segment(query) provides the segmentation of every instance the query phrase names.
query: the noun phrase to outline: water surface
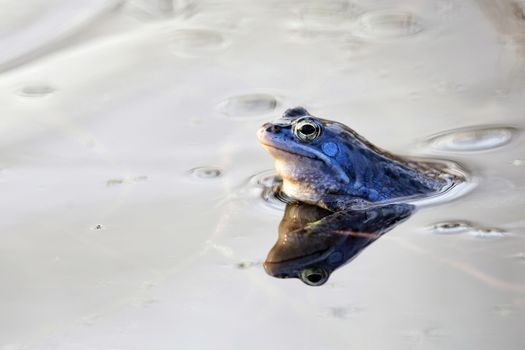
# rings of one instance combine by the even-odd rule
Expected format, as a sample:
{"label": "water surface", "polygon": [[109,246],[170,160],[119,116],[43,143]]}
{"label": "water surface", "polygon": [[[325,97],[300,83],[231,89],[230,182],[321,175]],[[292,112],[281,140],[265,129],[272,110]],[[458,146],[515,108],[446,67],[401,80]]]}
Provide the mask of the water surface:
{"label": "water surface", "polygon": [[[355,1],[141,0],[81,1],[2,0],[0,15],[0,206],[2,210],[0,257],[0,349],[327,349],[525,349],[525,230],[525,146],[522,131],[525,126],[524,2],[471,0]],[[283,208],[261,200],[261,191],[268,180],[253,175],[271,173],[272,160],[258,144],[255,134],[260,125],[296,105],[304,105],[313,115],[344,122],[378,146],[399,154],[451,160],[465,167],[477,180],[475,189],[451,202],[422,209],[370,246],[353,263],[338,270],[322,288],[311,288],[295,280],[278,280],[267,275],[261,265],[274,243]]]}

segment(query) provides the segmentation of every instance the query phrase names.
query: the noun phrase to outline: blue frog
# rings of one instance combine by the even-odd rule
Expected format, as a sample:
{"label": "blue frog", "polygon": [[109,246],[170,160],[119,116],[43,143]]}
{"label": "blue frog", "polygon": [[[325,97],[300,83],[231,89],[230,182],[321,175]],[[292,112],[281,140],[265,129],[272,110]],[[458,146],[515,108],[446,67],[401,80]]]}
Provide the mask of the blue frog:
{"label": "blue frog", "polygon": [[394,155],[375,146],[350,128],[340,123],[312,116],[301,106],[286,111],[280,119],[263,125],[258,131],[258,138],[263,147],[274,157],[276,169],[283,181],[282,190],[287,196],[305,203],[316,205],[331,211],[339,211],[354,206],[384,203],[421,197],[441,191],[450,185],[452,175],[442,170],[434,163],[413,160]]}

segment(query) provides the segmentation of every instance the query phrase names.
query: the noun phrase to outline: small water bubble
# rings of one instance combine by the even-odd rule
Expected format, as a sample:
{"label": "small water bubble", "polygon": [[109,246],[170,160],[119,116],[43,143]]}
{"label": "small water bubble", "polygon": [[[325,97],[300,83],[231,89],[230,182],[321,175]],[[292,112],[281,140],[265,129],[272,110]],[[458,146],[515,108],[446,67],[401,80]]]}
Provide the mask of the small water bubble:
{"label": "small water bubble", "polygon": [[415,15],[415,14],[409,12],[397,10],[378,10],[364,13],[359,19],[357,27],[357,35],[368,38],[388,39],[389,38],[403,37],[415,35],[423,30],[423,26]]}
{"label": "small water bubble", "polygon": [[47,96],[55,92],[55,90],[52,86],[45,84],[34,84],[32,85],[27,85],[23,87],[19,90],[19,95],[24,96],[22,97],[38,98]]}
{"label": "small water bubble", "polygon": [[464,128],[447,131],[431,136],[426,139],[426,143],[436,150],[465,152],[487,150],[503,146],[511,141],[516,129],[512,127],[500,127],[478,126],[480,127]]}
{"label": "small water bubble", "polygon": [[205,179],[210,179],[220,177],[222,174],[222,170],[218,168],[214,167],[197,167],[192,169],[188,172],[194,176],[198,178]]}
{"label": "small water bubble", "polygon": [[277,99],[273,96],[268,94],[247,94],[245,95],[233,96],[220,103],[219,107],[223,114],[232,117],[245,117],[266,115],[273,112],[278,107],[279,103]]}
{"label": "small water bubble", "polygon": [[467,232],[468,230],[472,229],[472,225],[469,221],[455,220],[453,221],[448,221],[440,222],[433,224],[430,228],[431,232],[437,234],[455,234]]}
{"label": "small water bubble", "polygon": [[186,30],[178,30],[169,34],[169,39],[171,42],[171,47],[174,53],[192,56],[198,54],[205,54],[211,51],[218,50],[224,48],[227,43],[224,37],[219,33],[214,31],[203,29],[190,29]]}

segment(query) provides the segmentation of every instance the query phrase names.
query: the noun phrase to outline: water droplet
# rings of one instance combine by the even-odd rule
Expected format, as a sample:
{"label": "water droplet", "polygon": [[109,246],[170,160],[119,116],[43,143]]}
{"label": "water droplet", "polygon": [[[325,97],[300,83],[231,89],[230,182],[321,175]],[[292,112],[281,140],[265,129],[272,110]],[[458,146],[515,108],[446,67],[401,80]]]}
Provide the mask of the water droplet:
{"label": "water droplet", "polygon": [[226,47],[227,43],[225,39],[220,33],[203,29],[190,29],[186,30],[178,30],[169,34],[169,39],[172,43],[171,45],[172,51],[176,54],[188,55],[190,56],[209,53],[211,51],[218,50]]}
{"label": "water droplet", "polygon": [[219,106],[223,114],[232,117],[245,117],[266,115],[273,112],[279,104],[278,100],[274,96],[267,94],[247,94],[245,95],[233,96],[220,103]]}
{"label": "water droplet", "polygon": [[500,127],[478,126],[480,127],[464,128],[447,131],[428,137],[426,143],[436,150],[465,152],[487,150],[500,147],[510,142],[517,129],[510,127]]}
{"label": "water droplet", "polygon": [[214,167],[198,167],[191,169],[189,172],[194,176],[198,178],[204,179],[208,179],[220,177],[222,173],[221,169]]}
{"label": "water droplet", "polygon": [[420,22],[413,13],[397,10],[379,10],[365,13],[360,17],[357,25],[356,32],[357,35],[367,38],[373,38],[384,39],[409,36],[414,35],[423,30],[423,28]]}
{"label": "water droplet", "polygon": [[430,228],[433,233],[438,234],[454,234],[463,233],[471,229],[472,229],[472,224],[467,221],[455,220],[453,221],[448,221],[440,222],[433,224]]}
{"label": "water droplet", "polygon": [[23,87],[19,90],[19,95],[23,96],[24,97],[37,98],[44,97],[53,93],[55,90],[54,88],[48,85],[44,84],[35,84],[31,85],[27,85]]}

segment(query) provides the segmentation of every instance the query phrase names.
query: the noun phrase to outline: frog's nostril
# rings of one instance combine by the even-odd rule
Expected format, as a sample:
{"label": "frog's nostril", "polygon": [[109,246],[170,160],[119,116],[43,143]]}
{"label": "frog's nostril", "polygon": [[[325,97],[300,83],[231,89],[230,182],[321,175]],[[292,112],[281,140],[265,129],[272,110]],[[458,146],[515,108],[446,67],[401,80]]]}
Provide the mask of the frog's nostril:
{"label": "frog's nostril", "polygon": [[267,128],[268,133],[269,132],[274,133],[278,133],[280,132],[282,128],[280,126],[276,125],[272,125]]}

